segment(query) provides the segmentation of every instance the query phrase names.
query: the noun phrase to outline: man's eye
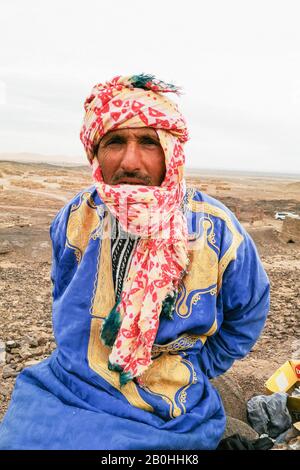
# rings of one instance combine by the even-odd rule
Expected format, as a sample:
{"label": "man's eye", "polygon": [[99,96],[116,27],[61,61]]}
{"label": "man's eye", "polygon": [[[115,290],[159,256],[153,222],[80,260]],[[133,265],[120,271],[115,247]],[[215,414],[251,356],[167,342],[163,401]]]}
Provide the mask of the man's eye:
{"label": "man's eye", "polygon": [[159,145],[158,142],[157,142],[153,139],[145,137],[146,138],[142,138],[140,142],[142,143],[140,144],[147,145],[152,145],[156,146]]}
{"label": "man's eye", "polygon": [[113,138],[107,141],[105,145],[107,146],[115,144],[122,144],[124,143],[123,139],[115,137],[116,138]]}

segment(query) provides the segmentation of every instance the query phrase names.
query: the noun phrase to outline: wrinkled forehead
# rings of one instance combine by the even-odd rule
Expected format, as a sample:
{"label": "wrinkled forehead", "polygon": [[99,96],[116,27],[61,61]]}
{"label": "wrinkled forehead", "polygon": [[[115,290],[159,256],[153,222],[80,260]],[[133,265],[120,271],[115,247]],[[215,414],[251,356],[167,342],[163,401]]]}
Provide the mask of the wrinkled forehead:
{"label": "wrinkled forehead", "polygon": [[126,128],[123,128],[111,130],[109,131],[101,138],[100,142],[104,142],[114,136],[135,137],[137,137],[135,138],[147,136],[152,138],[159,142],[159,137],[157,132],[155,128],[149,127],[130,127]]}

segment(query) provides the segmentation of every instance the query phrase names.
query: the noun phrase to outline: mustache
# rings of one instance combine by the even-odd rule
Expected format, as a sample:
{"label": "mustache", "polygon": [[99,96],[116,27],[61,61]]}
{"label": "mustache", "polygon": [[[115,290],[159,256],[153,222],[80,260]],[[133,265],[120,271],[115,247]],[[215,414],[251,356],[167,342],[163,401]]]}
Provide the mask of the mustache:
{"label": "mustache", "polygon": [[151,177],[142,173],[138,171],[131,172],[125,171],[118,171],[112,178],[112,183],[116,184],[124,179],[129,178],[134,178],[138,179],[142,181],[147,185],[151,185],[152,181]]}

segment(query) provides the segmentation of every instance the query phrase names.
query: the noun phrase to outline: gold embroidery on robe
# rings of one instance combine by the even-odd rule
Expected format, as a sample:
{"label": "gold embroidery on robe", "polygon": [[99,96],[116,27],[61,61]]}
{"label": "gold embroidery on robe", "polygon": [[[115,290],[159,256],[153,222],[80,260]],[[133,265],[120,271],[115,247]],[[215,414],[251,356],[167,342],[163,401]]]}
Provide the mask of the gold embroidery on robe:
{"label": "gold embroidery on robe", "polygon": [[72,205],[67,225],[66,246],[74,251],[78,263],[80,263],[81,259],[91,237],[95,238],[95,235],[99,233],[100,223],[99,215],[97,211],[97,207],[94,202],[90,192],[84,192],[81,196],[79,203]]}
{"label": "gold embroidery on robe", "polygon": [[[212,295],[217,295],[221,287],[223,273],[230,262],[236,258],[237,249],[244,238],[235,227],[229,215],[223,210],[210,204],[194,200],[190,198],[188,202],[188,206],[192,212],[201,214],[199,221],[200,236],[195,238],[190,237],[189,244],[189,255],[190,263],[188,269],[188,273],[183,279],[180,288],[175,310],[178,315],[183,318],[188,318],[192,312],[193,305],[200,301],[202,294],[210,293]],[[220,250],[215,241],[214,223],[210,215],[223,219],[232,235],[232,242],[220,261],[218,254]],[[211,335],[216,331],[217,327],[216,317],[208,331],[203,335]]]}
{"label": "gold embroidery on robe", "polygon": [[174,340],[168,343],[162,344],[158,344],[154,343],[152,349],[152,355],[156,355],[162,352],[172,352],[181,351],[193,348],[197,342],[197,341],[201,341],[202,344],[204,344],[207,338],[206,335],[199,335],[183,334]]}
{"label": "gold embroidery on robe", "polygon": [[96,275],[94,286],[93,300],[90,313],[94,316],[104,318],[109,314],[116,302],[113,280],[111,250],[111,241],[110,237],[111,225],[110,218],[107,213],[106,214],[103,220],[103,233],[101,249],[98,261],[98,278]]}
{"label": "gold embroidery on robe", "polygon": [[229,264],[232,260],[236,259],[237,250],[241,243],[244,239],[243,235],[236,229],[230,216],[222,209],[216,206],[211,205],[211,204],[199,201],[191,200],[190,205],[191,210],[196,213],[201,213],[211,215],[221,219],[225,222],[227,227],[232,235],[232,240],[231,244],[225,253],[219,261],[217,281],[217,293],[220,289],[222,284],[222,279],[224,272]]}
{"label": "gold embroidery on robe", "polygon": [[154,395],[162,398],[169,406],[169,412],[170,418],[175,418],[186,412],[185,404],[186,400],[186,391],[192,384],[196,383],[197,379],[192,363],[183,358],[179,353],[162,353],[159,357],[155,358],[150,366],[140,377],[142,384],[142,388]]}

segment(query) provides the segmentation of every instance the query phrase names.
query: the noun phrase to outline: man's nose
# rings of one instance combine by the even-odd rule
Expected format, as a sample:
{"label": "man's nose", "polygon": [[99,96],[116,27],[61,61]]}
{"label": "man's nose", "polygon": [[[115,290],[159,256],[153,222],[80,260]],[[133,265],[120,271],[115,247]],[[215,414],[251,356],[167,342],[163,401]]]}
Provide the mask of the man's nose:
{"label": "man's nose", "polygon": [[129,141],[131,142],[128,142],[124,150],[120,167],[124,170],[132,172],[135,171],[140,170],[141,166],[141,158],[140,149],[138,143],[134,141]]}

